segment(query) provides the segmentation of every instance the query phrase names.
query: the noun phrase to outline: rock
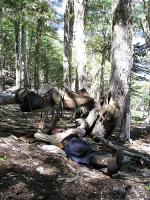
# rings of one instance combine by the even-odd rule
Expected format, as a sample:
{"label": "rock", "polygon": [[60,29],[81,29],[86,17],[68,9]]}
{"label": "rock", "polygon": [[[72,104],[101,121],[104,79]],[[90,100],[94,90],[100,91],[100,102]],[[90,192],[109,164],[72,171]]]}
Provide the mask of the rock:
{"label": "rock", "polygon": [[41,148],[41,149],[50,153],[59,154],[60,154],[64,156],[66,156],[65,152],[61,149],[58,147],[54,145],[43,145]]}
{"label": "rock", "polygon": [[40,166],[36,168],[36,171],[40,173],[40,174],[44,174],[44,168],[41,166]]}
{"label": "rock", "polygon": [[77,176],[69,178],[65,178],[65,182],[67,183],[70,183],[75,181],[79,179],[79,177]]}

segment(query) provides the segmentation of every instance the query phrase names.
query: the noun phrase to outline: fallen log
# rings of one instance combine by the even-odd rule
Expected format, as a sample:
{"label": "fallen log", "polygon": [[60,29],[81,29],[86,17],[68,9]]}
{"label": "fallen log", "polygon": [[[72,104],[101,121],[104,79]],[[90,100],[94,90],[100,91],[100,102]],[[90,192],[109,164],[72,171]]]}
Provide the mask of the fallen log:
{"label": "fallen log", "polygon": [[16,104],[15,98],[15,94],[4,92],[0,92],[0,105],[12,104]]}
{"label": "fallen log", "polygon": [[74,134],[78,134],[76,135],[81,136],[85,135],[85,130],[83,129],[75,128],[69,129],[65,131],[60,133],[56,133],[55,135],[48,135],[43,133],[43,128],[44,127],[40,126],[36,133],[35,132],[34,136],[37,140],[44,141],[57,146],[60,147],[62,146],[61,142],[63,142],[61,141],[69,135]]}

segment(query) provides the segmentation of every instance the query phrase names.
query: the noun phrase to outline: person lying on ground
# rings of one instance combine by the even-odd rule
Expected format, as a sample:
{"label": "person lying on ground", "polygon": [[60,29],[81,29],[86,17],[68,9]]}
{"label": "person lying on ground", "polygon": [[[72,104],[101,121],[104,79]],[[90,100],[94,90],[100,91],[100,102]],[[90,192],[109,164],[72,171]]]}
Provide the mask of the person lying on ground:
{"label": "person lying on ground", "polygon": [[[66,156],[68,157],[77,163],[89,167],[97,168],[101,171],[102,171],[106,174],[110,175],[110,176],[117,173],[120,169],[124,156],[123,150],[119,149],[118,150],[115,156],[111,157],[100,155],[100,152],[98,152],[94,151],[90,145],[82,139],[83,135],[85,135],[85,131],[79,128],[71,129],[61,132],[62,131],[55,128],[55,129],[51,131],[51,135],[48,135],[41,133],[41,128],[44,124],[42,123],[40,124],[39,125],[39,130],[33,135],[36,139],[48,142],[52,145],[58,146],[60,148],[65,151]],[[105,170],[100,170],[103,169]]]}
{"label": "person lying on ground", "polygon": [[122,150],[120,149],[119,149],[114,157],[106,157],[99,154],[98,152],[94,151],[88,143],[78,137],[79,136],[75,134],[71,134],[62,140],[62,148],[65,152],[67,156],[68,157],[77,163],[83,165],[90,167],[94,167],[102,169],[102,168],[106,168],[107,170],[105,173],[111,176],[112,175],[118,173],[118,172],[120,169],[121,165],[124,155]]}

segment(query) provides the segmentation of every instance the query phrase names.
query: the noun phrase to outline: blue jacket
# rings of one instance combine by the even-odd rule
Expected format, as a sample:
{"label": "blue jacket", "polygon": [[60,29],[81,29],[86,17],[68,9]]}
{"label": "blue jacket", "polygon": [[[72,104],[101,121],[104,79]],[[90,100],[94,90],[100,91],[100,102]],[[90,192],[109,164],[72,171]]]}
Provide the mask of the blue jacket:
{"label": "blue jacket", "polygon": [[69,142],[65,145],[64,150],[67,156],[69,157],[76,162],[80,164],[82,164],[88,166],[90,165],[90,161],[92,157],[96,152],[93,150],[92,149],[89,144],[88,144],[84,141],[79,138],[75,137],[71,138]]}

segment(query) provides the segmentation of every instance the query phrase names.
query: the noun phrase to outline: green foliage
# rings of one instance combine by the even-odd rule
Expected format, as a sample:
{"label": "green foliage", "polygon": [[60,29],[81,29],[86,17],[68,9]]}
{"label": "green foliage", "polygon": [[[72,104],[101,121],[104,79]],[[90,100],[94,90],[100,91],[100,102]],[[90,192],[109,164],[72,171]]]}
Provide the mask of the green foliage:
{"label": "green foliage", "polygon": [[148,109],[149,95],[148,91],[149,93],[149,83],[145,81],[135,81],[133,85],[132,86],[133,89],[137,88],[135,89],[137,90],[132,90],[131,101],[131,110],[132,110],[131,114],[134,120],[135,118],[135,121],[139,121],[142,120],[142,119],[147,117]]}
{"label": "green foliage", "polygon": [[88,77],[89,87],[95,89],[94,93],[100,91],[101,73],[102,65],[104,68],[104,76],[103,74],[104,82],[104,90],[108,85],[108,84],[110,76],[110,60],[111,38],[111,1],[107,0],[108,1],[92,0],[88,2],[88,10],[86,18],[86,28],[85,26],[87,41],[86,40],[87,46],[87,71]]}
{"label": "green foliage", "polygon": [[139,111],[133,111],[133,108],[131,113],[132,115],[132,120],[136,122],[140,122],[144,120],[145,118],[143,114],[143,112]]}
{"label": "green foliage", "polygon": [[49,82],[56,86],[61,87],[63,84],[63,70],[62,59],[63,61],[62,53],[62,49],[59,43],[55,40],[54,39],[50,41],[48,37],[47,36],[43,36],[45,37],[42,37],[41,56],[41,68],[43,72],[43,74],[46,73],[47,79],[48,80],[43,80],[43,82]]}
{"label": "green foliage", "polygon": [[146,185],[148,186],[145,186],[145,189],[148,191],[150,191],[150,185]]}
{"label": "green foliage", "polygon": [[8,157],[4,155],[0,155],[0,163],[8,159]]}
{"label": "green foliage", "polygon": [[[62,84],[62,65],[63,61],[62,56],[62,48],[60,43],[56,32],[57,22],[57,17],[55,9],[47,0],[42,0],[44,1],[38,0],[8,0],[10,1],[2,0],[2,10],[3,14],[1,19],[2,39],[2,50],[3,48],[2,54],[4,62],[3,67],[5,69],[12,73],[11,74],[15,75],[16,56],[15,51],[15,35],[14,22],[19,19],[20,25],[24,25],[26,30],[27,36],[26,46],[27,58],[27,66],[31,87],[33,84],[33,77],[34,73],[33,72],[35,61],[35,45],[37,21],[38,18],[42,19],[42,23],[41,28],[42,31],[41,36],[41,46],[40,50],[41,54],[41,59],[40,73],[41,83],[45,82],[45,81],[54,83],[56,85]],[[43,78],[48,74],[48,80],[44,80],[47,78]]]}
{"label": "green foliage", "polygon": [[134,1],[133,2],[133,8],[132,6],[133,12],[133,27],[135,32],[140,30],[141,28],[141,20],[143,16],[143,11],[144,13],[142,2],[141,0],[136,0]]}
{"label": "green foliage", "polygon": [[88,40],[87,41],[87,48],[91,51],[95,53],[103,54],[105,52],[106,61],[108,58],[109,60],[109,55],[111,54],[106,51],[110,51],[111,33],[111,1],[103,1],[91,0],[93,1],[89,1],[88,8],[88,13],[86,21],[86,32]]}

